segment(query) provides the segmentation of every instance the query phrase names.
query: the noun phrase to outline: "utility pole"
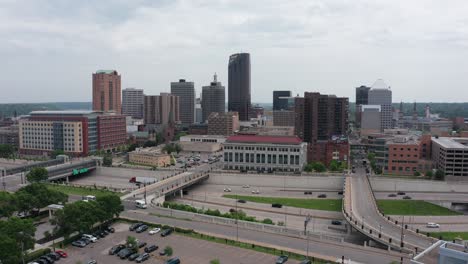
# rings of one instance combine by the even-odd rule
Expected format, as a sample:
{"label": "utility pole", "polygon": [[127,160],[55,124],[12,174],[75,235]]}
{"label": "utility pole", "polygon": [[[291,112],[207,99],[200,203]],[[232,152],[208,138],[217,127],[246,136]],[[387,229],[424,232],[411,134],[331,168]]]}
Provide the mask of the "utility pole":
{"label": "utility pole", "polygon": [[401,241],[400,245],[401,249],[400,249],[402,252],[404,245],[404,241],[403,243],[404,235],[404,216],[402,216],[401,227],[401,234],[400,243]]}
{"label": "utility pole", "polygon": [[304,223],[304,233],[306,237],[307,241],[307,253],[306,255],[308,259],[309,256],[309,235],[307,233],[307,228],[309,221],[310,223],[311,217],[312,216],[308,215],[305,220]]}
{"label": "utility pole", "polygon": [[238,245],[239,243],[239,236],[238,221],[239,214],[238,213],[238,196],[236,192],[236,241]]}

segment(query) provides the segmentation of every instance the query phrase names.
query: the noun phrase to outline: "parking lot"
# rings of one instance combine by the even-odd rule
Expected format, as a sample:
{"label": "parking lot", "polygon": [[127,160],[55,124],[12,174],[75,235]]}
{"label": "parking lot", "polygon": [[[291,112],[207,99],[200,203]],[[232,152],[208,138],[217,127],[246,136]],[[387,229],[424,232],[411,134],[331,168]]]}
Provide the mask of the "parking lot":
{"label": "parking lot", "polygon": [[[237,264],[241,263],[248,264],[266,264],[275,263],[276,256],[249,250],[182,236],[175,234],[166,237],[162,237],[158,234],[149,236],[148,231],[141,233],[137,233],[129,231],[129,225],[120,223],[114,225],[115,233],[111,234],[95,243],[90,244],[84,248],[80,248],[69,246],[64,250],[68,253],[68,258],[59,260],[58,264],[75,264],[79,262],[86,264],[89,260],[93,259],[100,263],[128,263],[128,260],[121,260],[117,256],[108,254],[109,249],[113,246],[120,243],[124,244],[126,239],[129,235],[136,237],[139,241],[146,242],[150,245],[158,245],[159,249],[151,253],[151,258],[144,263],[163,263],[170,257],[159,256],[159,252],[167,246],[173,247],[173,257],[179,257],[182,263],[207,264],[214,259],[219,259],[222,264]],[[298,261],[289,260],[287,263],[298,263]],[[144,252],[141,248],[139,252]]]}

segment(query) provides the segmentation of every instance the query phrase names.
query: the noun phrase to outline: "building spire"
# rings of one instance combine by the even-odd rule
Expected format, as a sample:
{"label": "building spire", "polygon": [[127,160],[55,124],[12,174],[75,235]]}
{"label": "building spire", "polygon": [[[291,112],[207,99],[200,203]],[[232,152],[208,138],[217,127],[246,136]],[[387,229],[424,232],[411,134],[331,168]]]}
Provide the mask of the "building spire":
{"label": "building spire", "polygon": [[214,81],[216,84],[217,80],[217,75],[215,71],[214,76]]}

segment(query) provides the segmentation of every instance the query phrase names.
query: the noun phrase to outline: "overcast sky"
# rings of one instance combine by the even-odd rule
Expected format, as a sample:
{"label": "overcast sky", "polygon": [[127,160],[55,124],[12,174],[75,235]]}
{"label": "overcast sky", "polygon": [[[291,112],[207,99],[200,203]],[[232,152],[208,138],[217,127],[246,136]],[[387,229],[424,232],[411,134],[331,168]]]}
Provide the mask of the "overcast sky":
{"label": "overcast sky", "polygon": [[116,69],[122,76],[122,88],[133,87],[144,89],[146,94],[157,94],[169,91],[169,83],[180,78],[195,82],[197,93],[212,80],[213,73],[218,72],[218,79],[227,87],[227,65],[229,54],[248,51],[251,55],[253,102],[272,102],[272,90],[291,90],[294,94],[312,91],[349,97],[351,101],[355,100],[355,86],[370,85],[380,77],[392,88],[394,102],[404,101],[437,102],[468,102],[468,0],[292,0],[147,0],[74,0],[70,1],[36,0],[0,0],[0,103],[71,101],[91,101],[92,73],[99,69]]}

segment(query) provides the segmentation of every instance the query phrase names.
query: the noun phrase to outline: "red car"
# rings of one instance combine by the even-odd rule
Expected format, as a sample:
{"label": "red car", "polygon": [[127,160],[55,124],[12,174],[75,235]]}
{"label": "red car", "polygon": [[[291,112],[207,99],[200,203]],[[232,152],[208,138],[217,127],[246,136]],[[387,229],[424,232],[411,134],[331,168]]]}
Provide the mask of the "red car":
{"label": "red car", "polygon": [[63,258],[67,258],[68,254],[67,256],[67,253],[61,250],[56,250],[58,251],[54,251],[61,256]]}

